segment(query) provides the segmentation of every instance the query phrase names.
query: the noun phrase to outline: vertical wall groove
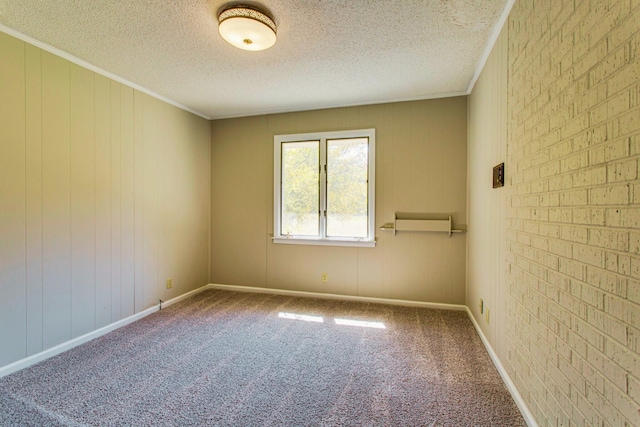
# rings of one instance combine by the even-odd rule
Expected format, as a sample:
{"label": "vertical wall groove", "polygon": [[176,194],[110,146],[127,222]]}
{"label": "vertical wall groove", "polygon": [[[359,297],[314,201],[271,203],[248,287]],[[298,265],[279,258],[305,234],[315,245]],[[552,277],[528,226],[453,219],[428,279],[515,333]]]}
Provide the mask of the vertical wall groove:
{"label": "vertical wall groove", "polygon": [[[27,47],[25,43],[23,47],[23,65],[24,73],[23,77],[25,82],[24,94],[25,98],[24,109],[23,113],[25,118],[24,123],[25,146],[23,162],[24,162],[24,180],[25,184],[24,203],[25,207],[24,214],[24,221],[25,225],[24,230],[24,239],[25,243],[24,250],[24,257],[25,261],[24,266],[24,298],[26,305],[24,312],[24,318],[25,328],[28,332],[28,286],[29,282],[28,273],[28,266],[26,260],[28,259],[29,247],[29,239],[28,232],[29,232],[26,184],[28,180],[27,158],[28,154],[27,147],[27,128],[28,124],[26,119],[28,106],[26,101],[27,97],[27,83]],[[25,339],[24,346],[24,355],[28,354],[28,350],[29,344],[28,339]]]}

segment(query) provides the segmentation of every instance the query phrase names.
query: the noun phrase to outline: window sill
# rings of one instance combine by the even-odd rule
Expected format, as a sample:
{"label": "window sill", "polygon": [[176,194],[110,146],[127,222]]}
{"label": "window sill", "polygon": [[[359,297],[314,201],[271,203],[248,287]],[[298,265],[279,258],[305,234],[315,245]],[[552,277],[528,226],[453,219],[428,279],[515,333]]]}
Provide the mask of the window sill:
{"label": "window sill", "polygon": [[377,241],[373,240],[355,240],[333,239],[321,239],[299,238],[272,237],[272,242],[279,244],[313,245],[322,246],[336,246],[359,247],[375,247]]}

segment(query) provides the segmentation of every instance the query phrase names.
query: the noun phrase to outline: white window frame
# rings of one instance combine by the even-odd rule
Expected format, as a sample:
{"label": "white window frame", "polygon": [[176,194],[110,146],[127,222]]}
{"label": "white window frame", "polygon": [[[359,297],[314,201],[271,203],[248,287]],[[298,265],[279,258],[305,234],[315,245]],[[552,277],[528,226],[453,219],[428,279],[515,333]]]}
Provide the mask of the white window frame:
{"label": "white window frame", "polygon": [[[274,243],[291,244],[337,246],[375,247],[375,129],[354,130],[280,135],[274,135],[274,234],[272,239]],[[332,237],[326,237],[326,216],[320,215],[320,237],[298,236],[288,236],[282,234],[281,225],[281,180],[282,172],[281,155],[282,143],[320,140],[320,207],[321,211],[326,211],[326,152],[327,140],[338,139],[349,139],[351,138],[368,138],[368,227],[368,237],[364,238]]]}

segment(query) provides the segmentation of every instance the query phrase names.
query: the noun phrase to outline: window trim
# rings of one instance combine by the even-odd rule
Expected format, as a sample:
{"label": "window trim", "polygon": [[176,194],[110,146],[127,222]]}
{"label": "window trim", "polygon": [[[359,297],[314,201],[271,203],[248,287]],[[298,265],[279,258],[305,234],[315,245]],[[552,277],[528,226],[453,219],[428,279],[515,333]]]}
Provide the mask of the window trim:
{"label": "window trim", "polygon": [[[365,247],[375,247],[375,132],[374,128],[366,129],[339,131],[292,134],[274,135],[274,233],[272,239],[273,243],[312,245]],[[299,142],[316,140],[320,141],[321,165],[326,161],[326,141],[332,139],[348,139],[351,138],[368,138],[368,222],[367,229],[369,238],[326,237],[299,237],[282,235],[281,228],[281,178],[282,174],[281,153],[282,144],[289,142]],[[321,207],[326,205],[326,188],[325,183],[321,183]],[[326,234],[326,227],[321,227],[320,233]]]}

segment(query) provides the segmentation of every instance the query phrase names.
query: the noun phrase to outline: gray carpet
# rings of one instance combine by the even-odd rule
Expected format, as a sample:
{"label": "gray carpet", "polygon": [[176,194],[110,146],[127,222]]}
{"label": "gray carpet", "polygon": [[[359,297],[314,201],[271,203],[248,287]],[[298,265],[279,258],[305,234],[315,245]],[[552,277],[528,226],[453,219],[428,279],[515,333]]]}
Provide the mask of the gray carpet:
{"label": "gray carpet", "polygon": [[[209,290],[39,364],[0,379],[0,426],[522,426],[526,424],[492,363],[466,313],[449,311],[213,290]],[[381,322],[385,328],[335,324],[337,319]],[[313,315],[305,320],[278,316]]]}

